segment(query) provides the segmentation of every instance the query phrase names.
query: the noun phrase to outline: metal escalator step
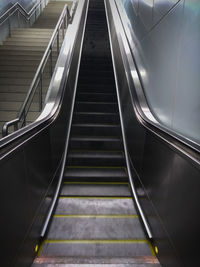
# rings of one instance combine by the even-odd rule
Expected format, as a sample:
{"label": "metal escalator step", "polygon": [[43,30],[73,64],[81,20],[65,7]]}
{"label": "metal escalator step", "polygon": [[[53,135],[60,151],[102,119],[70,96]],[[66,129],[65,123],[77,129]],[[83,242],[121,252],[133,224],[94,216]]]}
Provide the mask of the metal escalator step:
{"label": "metal escalator step", "polygon": [[78,84],[78,91],[81,92],[85,92],[102,93],[116,93],[116,89],[115,86],[107,85],[103,85],[95,84],[88,86],[88,84]]}
{"label": "metal escalator step", "polygon": [[79,257],[80,261],[82,256],[83,258],[90,257],[116,257],[116,255],[119,257],[124,257],[145,256],[152,256],[151,250],[146,240],[118,240],[118,242],[113,241],[107,242],[103,240],[99,241],[82,240],[78,240],[74,241],[70,240],[55,242],[48,240],[44,244],[42,250],[41,256],[51,256],[55,255],[56,256],[75,257]]}
{"label": "metal escalator step", "polygon": [[73,123],[101,123],[118,124],[119,122],[119,115],[118,113],[94,112],[74,112],[73,117]]}
{"label": "metal escalator step", "polygon": [[61,192],[61,196],[110,196],[131,196],[130,190],[128,184],[124,183],[98,183],[71,183],[67,182],[63,184]]}
{"label": "metal escalator step", "polygon": [[75,104],[75,109],[76,113],[77,111],[94,112],[103,112],[101,111],[108,112],[116,112],[118,111],[118,107],[117,103],[110,102],[112,103],[106,102],[85,102],[77,101]]}
{"label": "metal escalator step", "polygon": [[117,99],[116,94],[108,93],[94,93],[90,92],[80,93],[78,92],[76,97],[76,101],[79,101],[84,102],[82,101],[91,102],[108,102],[112,103],[113,102],[117,102]]}
{"label": "metal escalator step", "polygon": [[87,165],[94,166],[124,166],[125,162],[124,155],[122,151],[89,151],[85,150],[79,151],[73,150],[75,151],[69,151],[67,159],[67,165],[73,165],[80,166],[81,164],[84,165],[89,166]]}
{"label": "metal escalator step", "polygon": [[56,208],[55,214],[94,214],[92,215],[99,214],[112,214],[114,215],[121,214],[123,210],[124,215],[136,214],[136,212],[133,201],[131,197],[109,197],[111,196],[103,197],[91,197],[85,196],[87,197],[60,197],[58,201],[58,204]]}
{"label": "metal escalator step", "polygon": [[125,239],[134,240],[145,240],[145,235],[141,227],[139,219],[136,215],[104,215],[100,216],[96,215],[81,216],[77,215],[73,216],[61,216],[55,215],[52,221],[47,237],[47,239],[54,240],[71,240],[75,239],[87,240],[127,240]]}
{"label": "metal escalator step", "polygon": [[121,129],[119,124],[117,125],[111,124],[113,125],[106,124],[88,123],[81,123],[77,124],[72,124],[71,133],[72,135],[76,135],[89,136],[89,135],[96,136],[100,135],[101,136],[111,136],[109,135],[116,136],[120,136],[121,132]]}
{"label": "metal escalator step", "polygon": [[127,181],[127,175],[124,167],[99,167],[91,166],[93,167],[77,166],[70,166],[65,168],[64,177],[63,176],[64,181],[117,181]]}
{"label": "metal escalator step", "polygon": [[100,85],[114,85],[115,83],[113,75],[108,75],[102,76],[104,75],[95,76],[89,75],[91,76],[81,75],[79,77],[79,84],[92,84],[92,86],[95,82],[96,83]]}
{"label": "metal escalator step", "polygon": [[79,149],[84,150],[82,149],[99,150],[119,150],[123,149],[123,146],[121,138],[117,137],[99,137],[101,136],[95,137],[91,137],[93,136],[88,137],[76,136],[70,138],[69,149]]}

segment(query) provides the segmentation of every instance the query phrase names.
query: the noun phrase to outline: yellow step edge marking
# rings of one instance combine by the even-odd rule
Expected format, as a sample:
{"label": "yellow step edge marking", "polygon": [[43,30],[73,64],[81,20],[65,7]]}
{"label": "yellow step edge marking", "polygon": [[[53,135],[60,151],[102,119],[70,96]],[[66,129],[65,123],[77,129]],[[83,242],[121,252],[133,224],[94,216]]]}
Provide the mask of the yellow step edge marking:
{"label": "yellow step edge marking", "polygon": [[58,198],[63,199],[72,199],[70,198],[77,199],[132,199],[132,197],[117,197],[101,196],[92,197],[86,196],[61,196]]}
{"label": "yellow step edge marking", "polygon": [[102,215],[96,214],[98,215],[93,214],[89,215],[90,214],[74,214],[70,215],[60,214],[56,214],[52,217],[57,218],[138,218],[138,215],[137,214],[127,215],[120,215],[114,214]]}
{"label": "yellow step edge marking", "polygon": [[63,182],[63,184],[78,184],[83,185],[81,184],[86,185],[88,184],[89,185],[125,185],[129,186],[130,184],[127,182]]}
{"label": "yellow step edge marking", "polygon": [[45,243],[45,240],[43,240],[42,243],[41,243],[38,251],[37,254],[38,258],[41,254],[42,250]]}
{"label": "yellow step edge marking", "polygon": [[152,254],[152,256],[156,257],[156,255],[153,247],[150,241],[148,239],[147,241],[148,245]]}
{"label": "yellow step edge marking", "polygon": [[81,244],[96,244],[94,243],[102,244],[106,244],[129,243],[148,243],[148,240],[144,239],[130,239],[106,240],[58,240],[48,239],[44,241],[47,244],[53,243],[57,244],[61,243],[60,244],[74,243]]}

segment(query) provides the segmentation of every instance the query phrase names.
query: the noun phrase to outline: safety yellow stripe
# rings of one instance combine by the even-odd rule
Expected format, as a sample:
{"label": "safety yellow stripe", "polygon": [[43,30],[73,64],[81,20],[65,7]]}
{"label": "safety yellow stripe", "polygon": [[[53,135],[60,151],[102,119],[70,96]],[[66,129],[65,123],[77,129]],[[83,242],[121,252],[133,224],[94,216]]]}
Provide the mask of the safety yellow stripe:
{"label": "safety yellow stripe", "polygon": [[102,214],[103,215],[99,214],[95,215],[96,214],[69,214],[71,215],[63,214],[56,214],[55,213],[54,218],[138,218],[138,215],[137,214],[127,215],[110,214],[106,215]]}
{"label": "safety yellow stripe", "polygon": [[154,256],[155,258],[156,255],[153,247],[150,241],[148,239],[147,241],[148,245],[151,251],[153,257]]}
{"label": "safety yellow stripe", "polygon": [[43,247],[45,243],[45,239],[40,245],[37,255],[39,257],[41,254]]}

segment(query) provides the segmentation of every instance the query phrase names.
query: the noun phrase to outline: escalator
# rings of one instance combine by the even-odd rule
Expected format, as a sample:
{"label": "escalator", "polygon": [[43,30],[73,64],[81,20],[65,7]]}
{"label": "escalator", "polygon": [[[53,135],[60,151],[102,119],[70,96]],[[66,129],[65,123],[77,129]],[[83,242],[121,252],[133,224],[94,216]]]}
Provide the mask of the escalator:
{"label": "escalator", "polygon": [[[130,26],[124,18],[125,14],[120,6],[121,1],[113,0],[80,0],[77,4],[72,23],[67,29],[47,94],[42,112],[36,121],[14,132],[0,140],[0,170],[1,176],[0,201],[1,225],[0,229],[1,243],[1,267],[26,267],[31,265],[35,267],[70,266],[132,266],[136,267],[155,266],[186,267],[199,265],[199,227],[200,223],[199,208],[200,168],[199,147],[170,132],[155,120],[145,100],[140,79],[134,59],[135,45]],[[148,80],[148,73],[142,72]]]}
{"label": "escalator", "polygon": [[107,24],[103,0],[90,0],[82,52],[80,68],[76,95],[67,157],[61,189],[56,208],[47,233],[41,245],[33,266],[46,266],[58,264],[92,264],[113,264],[112,266],[119,264],[132,264],[129,266],[137,266],[134,264],[145,264],[141,266],[159,266],[150,243],[147,239],[136,210],[130,188],[126,167],[117,98]]}

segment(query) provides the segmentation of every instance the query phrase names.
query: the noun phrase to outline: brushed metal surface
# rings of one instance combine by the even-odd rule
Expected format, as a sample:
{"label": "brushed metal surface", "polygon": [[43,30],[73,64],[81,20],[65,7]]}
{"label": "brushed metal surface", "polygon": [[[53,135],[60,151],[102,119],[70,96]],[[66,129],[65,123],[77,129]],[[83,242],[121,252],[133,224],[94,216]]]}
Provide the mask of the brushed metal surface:
{"label": "brushed metal surface", "polygon": [[199,144],[200,142],[200,122],[198,114],[200,110],[199,73],[199,53],[200,37],[199,30],[200,24],[199,20],[200,12],[200,5],[199,1],[156,0],[152,1],[147,0],[145,1],[139,1],[139,5],[134,1],[131,5],[130,1],[122,1],[131,24],[134,37],[135,47],[133,51],[138,67],[147,100],[152,112],[159,122],[173,131],[190,139]]}
{"label": "brushed metal surface", "polygon": [[[112,16],[112,11],[115,7],[113,1],[109,1],[111,8],[108,12],[111,31],[111,42],[114,53],[114,63],[116,70],[118,88],[119,92],[125,132],[134,181],[133,181],[137,189],[138,197],[148,219],[154,237],[155,243],[158,247],[158,256],[160,261],[163,266],[198,266],[198,238],[200,234],[198,226],[200,222],[199,211],[199,190],[200,186],[199,182],[200,172],[199,162],[185,155],[184,150],[178,150],[175,145],[175,141],[165,138],[156,131],[156,128],[152,128],[144,120],[137,107],[140,102],[139,101],[136,93],[138,84],[130,81],[135,77],[129,74],[133,71],[131,63],[131,54],[129,49],[126,45],[126,41],[116,17]],[[162,73],[162,66],[157,63],[169,64],[165,61],[167,55],[172,65],[173,61],[172,55],[168,53],[172,47],[179,53],[178,44],[174,43],[181,33],[181,27],[180,18],[183,19],[182,15],[183,9],[187,7],[180,0],[163,20],[161,24],[156,26],[141,42],[141,47],[135,46],[135,51],[143,51],[143,43],[147,42],[145,48],[142,59],[147,64],[151,64],[146,59],[146,53],[154,62],[146,72],[143,67],[143,82],[149,86],[149,77],[153,72]],[[165,37],[165,30],[170,32],[169,46],[164,42],[168,42]],[[153,58],[158,54],[162,57],[162,63]],[[158,76],[154,79],[164,79],[170,83],[164,75]],[[198,7],[198,3],[196,1],[191,7]],[[193,20],[197,19],[198,15],[198,8],[196,10],[197,17],[193,16]],[[151,38],[151,49],[148,46],[148,42]],[[164,120],[170,122],[169,117],[165,116]],[[173,27],[173,23],[177,22],[177,28]],[[165,69],[174,68],[170,64]],[[159,36],[162,37],[160,40],[161,45],[159,47]],[[166,19],[171,17],[171,23]],[[164,96],[167,100],[166,90]],[[170,97],[167,101],[171,104]],[[165,53],[161,50],[165,47]],[[141,64],[137,64],[141,70]],[[174,75],[170,69],[171,76]],[[188,130],[192,132],[191,126]],[[157,39],[157,44],[153,36]],[[187,98],[187,94],[182,96]],[[167,104],[163,107],[167,109]],[[183,104],[180,108],[184,109]],[[163,28],[160,26],[163,22]],[[172,52],[175,58],[175,52]]]}

